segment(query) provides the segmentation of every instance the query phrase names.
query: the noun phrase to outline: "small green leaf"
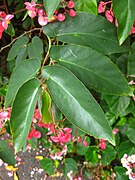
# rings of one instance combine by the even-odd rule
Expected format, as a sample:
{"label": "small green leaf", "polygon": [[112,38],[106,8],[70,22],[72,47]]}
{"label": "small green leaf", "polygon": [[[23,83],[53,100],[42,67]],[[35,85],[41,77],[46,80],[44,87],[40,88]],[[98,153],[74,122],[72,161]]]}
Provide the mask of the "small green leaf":
{"label": "small green leaf", "polygon": [[24,36],[22,37],[15,41],[15,42],[12,46],[8,54],[7,61],[11,61],[11,60],[15,59],[21,49],[25,46],[26,46],[29,40],[30,39],[26,36]]}
{"label": "small green leaf", "polygon": [[37,79],[34,78],[28,81],[24,84],[21,87],[18,91],[14,101],[11,116],[10,121],[11,131],[14,143],[15,149],[16,154],[24,145],[29,132],[32,120],[32,117],[34,113],[34,108],[35,108],[38,96],[40,83],[39,82]]}
{"label": "small green leaf", "polygon": [[49,175],[50,176],[54,174],[54,172],[53,161],[49,158],[44,158],[44,159],[40,161],[40,165],[42,169],[43,168]]}
{"label": "small green leaf", "polygon": [[119,46],[117,38],[115,26],[109,22],[104,18],[96,15],[83,12],[77,12],[77,16],[73,18],[71,17],[67,17],[65,22],[60,23],[62,22],[56,22],[46,25],[48,26],[43,27],[43,32],[50,37],[55,37],[60,41],[64,42],[83,46],[87,47],[91,47],[91,48],[100,52],[107,55],[111,54],[116,53],[127,51],[129,50],[129,45],[124,44],[123,46]]}
{"label": "small green leaf", "polygon": [[43,45],[42,41],[39,37],[35,36],[32,38],[32,42],[30,44],[29,42],[28,50],[28,54],[29,58],[38,58],[40,62],[41,61],[43,60]]}
{"label": "small green leaf", "polygon": [[54,12],[57,8],[60,2],[60,0],[51,0],[51,2],[50,4],[50,0],[43,0],[44,4],[44,6],[46,10],[48,17],[48,21],[50,21],[54,13]]}
{"label": "small green leaf", "polygon": [[43,68],[42,72],[42,76],[46,78],[47,80],[46,84],[53,99],[59,108],[68,119],[70,121],[75,125],[85,132],[98,138],[103,138],[110,141],[113,144],[115,144],[113,135],[110,127],[108,123],[102,110],[86,87],[82,84],[80,80],[68,70],[66,68],[59,66],[47,66]]}
{"label": "small green leaf", "polygon": [[45,124],[50,123],[54,122],[53,121],[52,116],[52,111],[51,107],[52,103],[51,102],[51,98],[48,92],[46,91],[42,91],[42,111],[41,109],[42,115],[42,120]]}
{"label": "small green leaf", "polygon": [[116,156],[116,152],[114,148],[112,146],[108,145],[107,145],[106,149],[101,151],[101,161],[102,165],[106,165],[105,166],[110,164],[115,158]]}
{"label": "small green leaf", "polygon": [[33,77],[34,77],[37,72],[40,68],[40,63],[38,59],[34,58],[35,59],[30,59],[24,60],[17,65],[14,69],[13,73],[11,75],[9,84],[8,89],[5,100],[5,107],[8,106],[12,105],[12,103],[18,90],[21,86],[23,84],[28,80]]}
{"label": "small green leaf", "polygon": [[[121,45],[125,40],[128,36],[130,32],[134,22],[135,16],[135,1],[133,0],[115,0],[111,1],[113,2],[113,10],[118,22],[118,34],[119,44]],[[120,12],[121,10],[121,14]]]}
{"label": "small green leaf", "polygon": [[99,161],[98,156],[97,150],[98,152],[99,150],[100,149],[96,146],[90,146],[85,154],[85,156],[86,160],[90,162],[92,164],[94,164],[98,163],[98,159]]}
{"label": "small green leaf", "polygon": [[95,0],[89,0],[91,1],[87,0],[74,0],[75,4],[75,8],[77,11],[81,11],[86,12],[93,14],[97,14],[97,1]]}
{"label": "small green leaf", "polygon": [[88,149],[88,145],[86,148],[82,143],[78,142],[76,146],[77,150],[77,154],[81,155],[85,155],[85,154]]}
{"label": "small green leaf", "polygon": [[126,176],[126,169],[120,166],[115,166],[114,169],[115,173],[116,171],[116,176],[115,180],[128,180],[129,179],[127,174]]}
{"label": "small green leaf", "polygon": [[108,94],[124,95],[125,94],[132,94],[132,92],[126,80],[123,75],[114,63],[108,58],[104,55],[88,47],[84,47],[76,45],[68,45],[64,46],[52,46],[50,53],[51,57],[55,60],[58,60],[59,64],[66,67],[74,73],[87,87],[92,88],[98,91],[105,92]]}
{"label": "small green leaf", "polygon": [[78,169],[77,164],[75,160],[71,158],[66,158],[65,161],[63,169],[62,167],[62,171],[66,177],[67,176],[67,172],[68,173],[72,170],[74,174],[78,172]]}
{"label": "small green leaf", "polygon": [[5,162],[10,165],[15,165],[15,160],[13,152],[11,151],[5,141],[4,141],[0,139],[0,159],[1,159]]}

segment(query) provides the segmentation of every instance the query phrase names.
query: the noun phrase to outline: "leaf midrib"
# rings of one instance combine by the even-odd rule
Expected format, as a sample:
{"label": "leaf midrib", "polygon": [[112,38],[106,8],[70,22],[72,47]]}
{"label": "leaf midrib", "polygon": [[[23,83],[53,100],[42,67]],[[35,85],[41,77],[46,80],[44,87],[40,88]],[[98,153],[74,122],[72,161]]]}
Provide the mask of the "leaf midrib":
{"label": "leaf midrib", "polygon": [[84,67],[74,63],[69,62],[71,63],[68,63],[69,61],[68,62],[61,59],[59,59],[59,60],[64,62],[68,64],[70,64],[74,66],[76,66],[83,69],[87,70],[89,73],[89,71],[97,76],[102,78],[103,79],[104,79],[108,82],[110,82],[110,84],[114,85],[120,89],[121,90],[123,89],[121,88],[116,84],[114,84],[111,80],[111,82],[106,79],[102,76],[100,76],[95,72]]}
{"label": "leaf midrib", "polygon": [[[54,81],[56,80],[52,78],[54,77],[49,77],[48,80],[50,79],[56,83],[54,84],[56,84],[62,88],[65,92],[77,102],[77,105],[78,103],[81,108],[81,110],[82,108],[84,112],[85,111],[88,115],[88,116],[92,117],[92,120],[93,118],[94,116],[95,119],[97,119],[97,117],[96,116],[92,114],[93,115],[93,117],[88,113],[88,111],[82,107],[79,103],[74,97],[75,96],[71,96],[73,95],[67,91],[68,90],[63,87],[65,86],[62,86],[62,85],[57,82],[59,81]],[[104,130],[103,127],[98,123],[97,123],[99,127],[100,125],[101,130],[102,128],[104,132]],[[108,134],[108,138],[109,136],[112,140],[112,136],[111,138],[110,133],[109,135],[107,131],[106,134]],[[86,90],[87,90],[85,86],[82,84]],[[94,102],[98,105],[96,102],[96,101]],[[99,106],[99,108],[100,108],[100,107]],[[68,118],[68,117],[67,116],[67,118]],[[69,117],[69,119],[70,119],[70,118]],[[81,128],[81,127],[80,126],[80,128]],[[95,135],[94,134],[94,136],[95,136]]]}

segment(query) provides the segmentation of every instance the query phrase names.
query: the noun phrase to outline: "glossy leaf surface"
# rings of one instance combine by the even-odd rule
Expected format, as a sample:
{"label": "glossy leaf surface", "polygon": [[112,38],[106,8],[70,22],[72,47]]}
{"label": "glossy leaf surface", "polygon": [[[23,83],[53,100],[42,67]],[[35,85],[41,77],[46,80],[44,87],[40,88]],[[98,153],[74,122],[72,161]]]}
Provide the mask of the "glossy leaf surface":
{"label": "glossy leaf surface", "polygon": [[21,86],[23,84],[28,80],[33,77],[34,77],[34,76],[40,68],[40,63],[38,59],[36,58],[32,59],[28,60],[30,59],[28,59],[21,62],[15,67],[13,72],[10,78],[10,80],[9,84],[8,89],[5,100],[5,106],[7,106],[11,105],[13,101],[18,90]]}
{"label": "glossy leaf surface", "polygon": [[62,22],[56,22],[52,24],[48,24],[47,26],[43,27],[43,32],[50,37],[55,37],[60,41],[75,44],[93,48],[94,49],[104,54],[109,54],[121,52],[126,51],[128,51],[128,47],[124,45],[120,47],[118,44],[118,42],[116,34],[116,30],[114,26],[114,25],[109,22],[104,18],[100,16],[95,15],[82,12],[78,12],[76,17],[72,18],[71,17],[67,17],[66,21]]}
{"label": "glossy leaf surface", "polygon": [[15,165],[15,160],[13,152],[10,150],[6,142],[0,139],[0,159],[1,159],[5,162],[10,165]]}
{"label": "glossy leaf surface", "polygon": [[[118,34],[119,44],[121,45],[123,43],[130,33],[132,26],[134,22],[135,16],[135,1],[133,0],[115,0],[111,1],[113,2],[113,10],[118,22]],[[121,10],[121,14],[120,12]]]}
{"label": "glossy leaf surface", "polygon": [[114,141],[111,129],[110,128],[108,123],[102,110],[90,93],[77,77],[73,75],[70,71],[63,67],[59,66],[46,66],[42,71],[42,76],[46,78],[47,80],[46,84],[50,92],[53,99],[57,105],[63,113],[68,119],[70,121],[75,125],[81,129],[83,131],[98,138],[103,138],[110,141],[114,145]]}
{"label": "glossy leaf surface", "polygon": [[59,61],[59,63],[72,71],[87,87],[92,88],[98,91],[105,92],[109,94],[114,94],[119,95],[128,94],[132,93],[127,82],[123,75],[117,67],[109,58],[102,54],[88,47],[84,47],[75,45],[69,45],[67,46],[53,46],[51,49],[50,53],[52,58]]}
{"label": "glossy leaf surface", "polygon": [[31,121],[32,123],[32,118],[34,111],[35,106],[37,101],[39,90],[40,82],[35,78],[28,81],[24,84],[21,87],[17,93],[13,106],[10,120],[11,130],[14,143],[15,150],[16,154],[25,144],[28,133],[30,129]]}
{"label": "glossy leaf surface", "polygon": [[46,10],[48,17],[49,22],[50,20],[53,16],[54,12],[57,8],[60,2],[60,0],[51,0],[51,3],[50,0],[43,0],[44,4],[44,6]]}

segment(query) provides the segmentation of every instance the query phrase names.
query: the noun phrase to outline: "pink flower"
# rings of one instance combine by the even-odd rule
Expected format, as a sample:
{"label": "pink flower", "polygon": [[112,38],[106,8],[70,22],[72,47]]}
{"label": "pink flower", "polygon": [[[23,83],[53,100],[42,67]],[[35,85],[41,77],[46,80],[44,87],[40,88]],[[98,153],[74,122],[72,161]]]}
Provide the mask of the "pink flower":
{"label": "pink flower", "polygon": [[6,13],[4,11],[0,11],[0,17],[4,19],[6,17]]}
{"label": "pink flower", "polygon": [[101,1],[100,2],[98,8],[98,13],[104,13],[105,12],[106,4],[105,2]]}
{"label": "pink flower", "polygon": [[65,20],[65,15],[61,13],[59,14],[58,15],[58,21],[62,22],[63,21]]}
{"label": "pink flower", "polygon": [[74,2],[71,0],[67,3],[67,7],[70,8],[74,8]]}
{"label": "pink flower", "polygon": [[48,18],[49,17],[45,16],[40,15],[42,16],[38,16],[38,22],[41,26],[45,26],[48,22]]}
{"label": "pink flower", "polygon": [[9,22],[10,24],[10,20],[15,16],[13,15],[10,14],[6,15],[7,16],[3,19],[2,23],[2,27],[3,25],[4,29],[7,29],[8,27]]}
{"label": "pink flower", "polygon": [[57,143],[58,141],[59,143],[59,137],[54,136],[50,136],[51,140]]}
{"label": "pink flower", "polygon": [[69,12],[69,16],[73,17],[76,16],[76,11],[75,11],[72,9],[70,9]]}
{"label": "pink flower", "polygon": [[87,141],[85,140],[84,139],[83,144],[86,148],[88,145]]}
{"label": "pink flower", "polygon": [[115,129],[112,130],[112,131],[114,135],[118,133],[119,131],[119,129],[117,128]]}
{"label": "pink flower", "polygon": [[72,129],[70,128],[64,128],[63,130],[67,133],[71,133],[72,131]]}
{"label": "pink flower", "polygon": [[69,142],[71,139],[71,134],[68,133],[64,134],[63,132],[59,132],[58,135],[59,136],[50,136],[51,140],[57,143],[58,142],[61,144]]}
{"label": "pink flower", "polygon": [[5,111],[1,112],[0,113],[0,119],[2,119],[2,120],[9,117],[8,116],[9,113]]}
{"label": "pink flower", "polygon": [[26,5],[26,9],[28,10],[28,15],[32,18],[33,18],[37,15],[35,6],[38,5],[34,2],[30,3],[28,2],[23,3]]}
{"label": "pink flower", "polygon": [[41,133],[38,131],[34,129],[33,128],[31,132],[29,132],[27,139],[28,140],[29,140],[34,137],[35,138],[39,139],[41,137]]}
{"label": "pink flower", "polygon": [[101,150],[105,150],[106,148],[106,140],[102,139],[101,138],[99,145],[99,146]]}
{"label": "pink flower", "polygon": [[78,136],[77,139],[78,142],[82,142],[81,136]]}
{"label": "pink flower", "polygon": [[39,120],[43,119],[42,118],[41,114],[40,113],[39,109],[35,109],[34,114],[34,118],[38,119]]}
{"label": "pink flower", "polygon": [[135,33],[135,26],[133,26],[131,30],[130,35]]}
{"label": "pink flower", "polygon": [[111,10],[107,10],[105,14],[105,15],[109,22],[110,21],[112,24],[113,20],[113,15]]}
{"label": "pink flower", "polygon": [[34,2],[30,3],[28,2],[23,3],[26,5],[26,9],[29,10],[35,10],[35,6],[38,5]]}

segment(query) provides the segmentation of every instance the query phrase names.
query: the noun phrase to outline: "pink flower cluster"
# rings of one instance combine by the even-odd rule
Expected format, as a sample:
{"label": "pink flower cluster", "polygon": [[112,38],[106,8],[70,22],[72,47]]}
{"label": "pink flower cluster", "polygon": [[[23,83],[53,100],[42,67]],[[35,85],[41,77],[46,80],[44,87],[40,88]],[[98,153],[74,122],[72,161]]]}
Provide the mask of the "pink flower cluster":
{"label": "pink flower cluster", "polygon": [[[48,17],[46,13],[43,9],[39,8],[43,5],[39,4],[34,3],[36,2],[26,2],[24,3],[26,6],[27,11],[28,9],[28,15],[32,18],[36,17],[37,15],[38,17],[38,22],[41,26],[45,26],[48,22]],[[57,21],[64,21],[65,19],[65,15],[68,11],[68,14],[72,17],[76,16],[76,13],[74,9],[73,10],[74,6],[74,2],[71,0],[67,2],[66,3],[66,8],[61,8],[58,10],[56,10],[53,16],[50,21],[51,22],[57,19],[59,20]]]}
{"label": "pink flower cluster", "polygon": [[126,173],[129,177],[130,180],[134,180],[135,178],[135,170],[134,172],[135,166],[135,154],[134,154],[130,156],[126,154],[124,154],[124,155],[121,159],[122,166],[127,169]]}
{"label": "pink flower cluster", "polygon": [[10,24],[10,20],[15,16],[10,14],[6,15],[7,14],[3,11],[0,11],[0,38],[1,40],[3,31],[7,29],[8,27],[9,22]]}
{"label": "pink flower cluster", "polygon": [[[111,5],[112,1],[109,1],[105,2],[101,0],[98,7],[98,13],[105,13],[105,16],[108,20],[109,21],[112,23],[114,23],[117,28],[118,26],[118,22],[114,15],[112,8],[112,3]],[[135,33],[135,20],[131,30],[130,35]],[[110,4],[110,9],[108,10],[106,10],[107,3],[108,4]]]}
{"label": "pink flower cluster", "polygon": [[37,139],[41,138],[41,134],[40,131],[36,130],[37,129],[32,129],[31,133],[30,131],[27,138],[27,140],[30,140],[32,138],[37,138]]}
{"label": "pink flower cluster", "polygon": [[60,143],[61,144],[69,142],[71,139],[71,135],[72,129],[70,128],[62,128],[64,129],[60,129],[62,130],[58,132],[57,135],[58,136],[50,136],[50,137],[53,142]]}

